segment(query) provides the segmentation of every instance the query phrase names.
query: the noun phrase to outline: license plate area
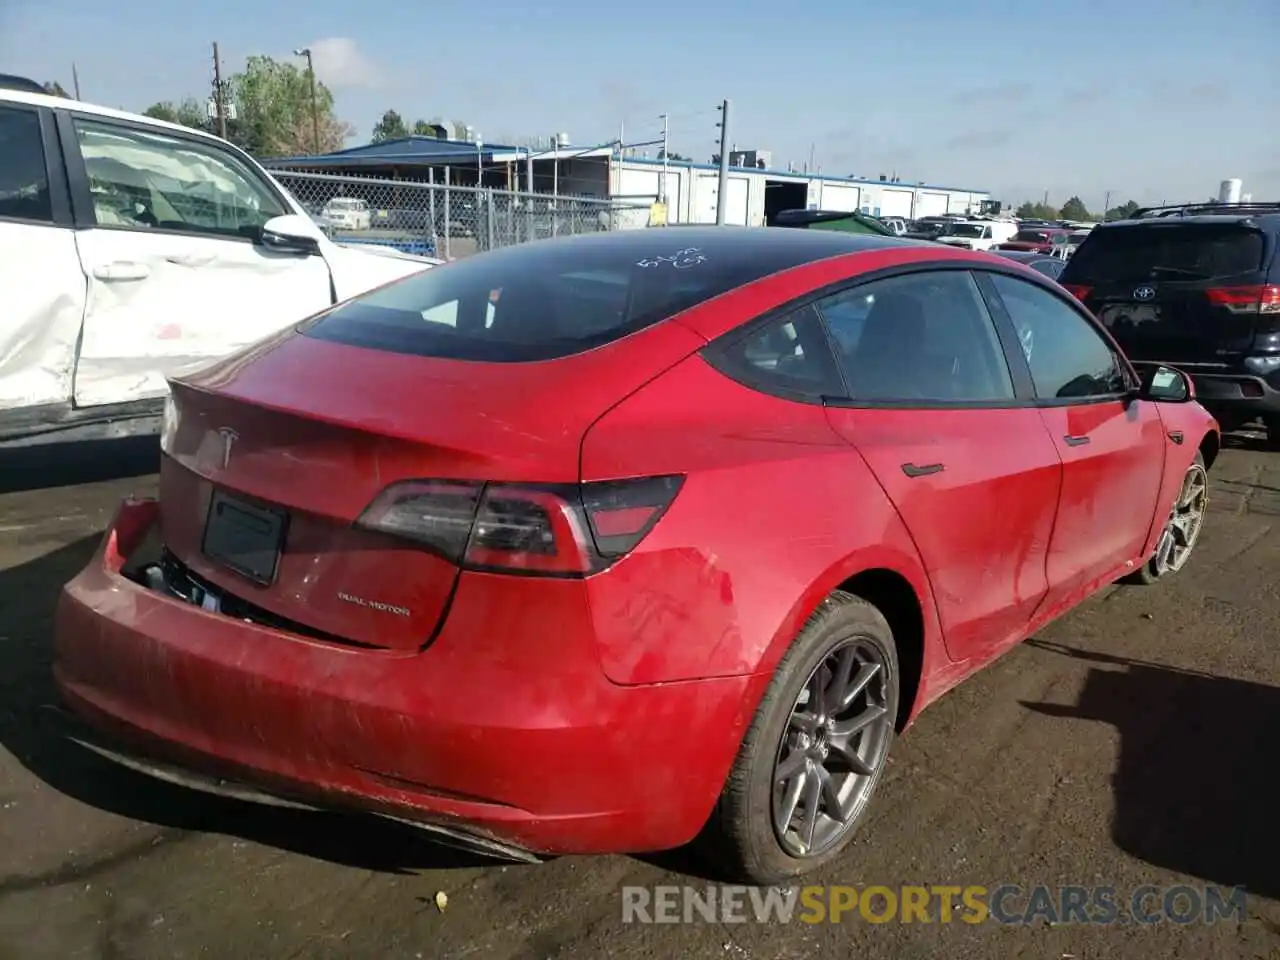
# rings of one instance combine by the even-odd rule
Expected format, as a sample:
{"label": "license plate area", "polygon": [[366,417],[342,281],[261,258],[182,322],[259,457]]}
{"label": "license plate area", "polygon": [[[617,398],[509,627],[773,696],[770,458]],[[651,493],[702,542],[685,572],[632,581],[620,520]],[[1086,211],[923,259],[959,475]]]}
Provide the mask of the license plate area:
{"label": "license plate area", "polygon": [[202,551],[206,557],[261,585],[271,585],[276,577],[288,519],[286,512],[262,507],[215,490],[211,500],[202,542]]}
{"label": "license plate area", "polygon": [[1098,318],[1103,325],[1114,332],[1131,332],[1149,324],[1157,324],[1163,319],[1161,308],[1157,305],[1137,303],[1119,303],[1105,306],[1098,312]]}

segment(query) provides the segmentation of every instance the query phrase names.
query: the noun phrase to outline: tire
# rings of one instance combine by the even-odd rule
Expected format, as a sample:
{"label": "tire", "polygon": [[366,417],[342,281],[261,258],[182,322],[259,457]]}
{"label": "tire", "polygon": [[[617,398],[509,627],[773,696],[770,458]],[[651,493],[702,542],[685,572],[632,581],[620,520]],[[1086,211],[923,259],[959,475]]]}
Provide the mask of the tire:
{"label": "tire", "polygon": [[1266,432],[1266,446],[1268,450],[1280,450],[1280,416],[1275,416],[1269,415],[1262,417]]}
{"label": "tire", "polygon": [[[1184,475],[1183,483],[1173,510],[1157,544],[1155,552],[1142,566],[1122,579],[1123,583],[1138,585],[1151,585],[1169,578],[1182,569],[1193,551],[1203,527],[1204,512],[1207,507],[1208,481],[1207,470],[1202,454],[1198,452]],[[1174,565],[1162,561],[1162,547],[1165,536],[1179,536],[1172,529],[1193,478],[1197,478],[1202,485],[1203,494],[1199,508],[1199,515],[1189,542],[1185,544],[1185,551]]]}
{"label": "tire", "polygon": [[[713,871],[729,880],[759,885],[780,883],[813,871],[840,855],[854,835],[883,772],[895,731],[900,684],[897,653],[890,625],[876,607],[862,599],[839,590],[823,600],[784,655],[758,707],[717,805],[694,845]],[[814,765],[820,763],[844,800],[845,823],[818,816],[812,847],[805,847],[798,830],[777,830],[774,823],[786,816],[787,792],[774,787],[775,773],[784,757],[789,764],[803,763],[804,774],[786,782],[793,793],[798,780],[812,790],[811,778],[821,778]],[[813,711],[807,699],[817,683],[834,690],[844,660],[853,657],[850,676],[872,675],[846,709]],[[804,742],[798,726],[809,724],[817,713],[830,714],[829,721]],[[796,815],[788,823],[804,822],[813,792],[790,804]],[[876,718],[845,741],[857,715]],[[854,773],[848,755],[852,750],[866,773]],[[824,791],[818,809],[841,798]],[[856,683],[849,683],[844,691],[856,690]]]}

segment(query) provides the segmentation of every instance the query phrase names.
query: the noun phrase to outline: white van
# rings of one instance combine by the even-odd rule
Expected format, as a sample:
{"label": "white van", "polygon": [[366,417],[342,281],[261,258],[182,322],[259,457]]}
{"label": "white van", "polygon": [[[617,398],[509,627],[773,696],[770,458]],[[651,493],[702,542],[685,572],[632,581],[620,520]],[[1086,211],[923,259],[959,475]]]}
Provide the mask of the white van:
{"label": "white van", "polygon": [[1002,220],[957,220],[946,225],[935,239],[939,242],[967,249],[989,251],[999,244],[1011,239],[1018,231],[1018,226],[1014,221]]}

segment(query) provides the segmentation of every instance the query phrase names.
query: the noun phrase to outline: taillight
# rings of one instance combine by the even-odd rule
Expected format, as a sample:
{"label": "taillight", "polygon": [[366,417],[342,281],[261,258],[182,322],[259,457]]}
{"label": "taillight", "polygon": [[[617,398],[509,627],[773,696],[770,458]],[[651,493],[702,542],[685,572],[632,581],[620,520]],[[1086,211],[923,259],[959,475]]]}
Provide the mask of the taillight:
{"label": "taillight", "polygon": [[1086,298],[1093,288],[1090,286],[1075,284],[1063,284],[1062,286],[1078,300],[1084,302]]}
{"label": "taillight", "polygon": [[1280,285],[1246,285],[1211,288],[1204,292],[1210,302],[1236,313],[1252,313],[1271,314],[1280,313]]}
{"label": "taillight", "polygon": [[549,575],[583,575],[599,571],[633,550],[667,510],[683,482],[679,475],[557,485],[418,480],[394,484],[375,499],[356,522],[359,527],[413,541],[466,568]]}

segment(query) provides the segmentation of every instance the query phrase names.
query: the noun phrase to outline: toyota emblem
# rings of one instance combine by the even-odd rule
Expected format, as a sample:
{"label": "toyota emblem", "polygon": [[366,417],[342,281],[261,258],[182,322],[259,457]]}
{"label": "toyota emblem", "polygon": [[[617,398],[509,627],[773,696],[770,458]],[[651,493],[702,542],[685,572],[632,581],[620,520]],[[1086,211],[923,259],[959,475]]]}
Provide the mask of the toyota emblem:
{"label": "toyota emblem", "polygon": [[1150,286],[1142,286],[1135,289],[1133,293],[1134,299],[1140,301],[1149,301],[1154,299],[1156,292],[1154,288]]}

